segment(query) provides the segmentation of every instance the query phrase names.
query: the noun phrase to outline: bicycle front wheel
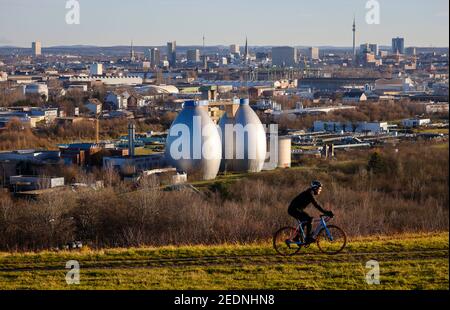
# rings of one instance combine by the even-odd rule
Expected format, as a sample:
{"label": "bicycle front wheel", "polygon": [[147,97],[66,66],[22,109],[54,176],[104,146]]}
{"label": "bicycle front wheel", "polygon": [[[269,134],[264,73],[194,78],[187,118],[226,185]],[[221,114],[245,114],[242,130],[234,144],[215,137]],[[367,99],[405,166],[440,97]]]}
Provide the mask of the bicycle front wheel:
{"label": "bicycle front wheel", "polygon": [[324,227],[319,233],[317,237],[317,245],[320,251],[326,254],[332,255],[337,254],[343,250],[346,245],[347,241],[346,233],[342,229],[338,227],[333,225],[329,225],[326,230]]}
{"label": "bicycle front wheel", "polygon": [[276,232],[273,237],[273,244],[274,248],[280,255],[287,256],[293,255],[297,253],[302,247],[294,243],[290,243],[295,236],[297,232],[296,228],[292,227],[283,227]]}

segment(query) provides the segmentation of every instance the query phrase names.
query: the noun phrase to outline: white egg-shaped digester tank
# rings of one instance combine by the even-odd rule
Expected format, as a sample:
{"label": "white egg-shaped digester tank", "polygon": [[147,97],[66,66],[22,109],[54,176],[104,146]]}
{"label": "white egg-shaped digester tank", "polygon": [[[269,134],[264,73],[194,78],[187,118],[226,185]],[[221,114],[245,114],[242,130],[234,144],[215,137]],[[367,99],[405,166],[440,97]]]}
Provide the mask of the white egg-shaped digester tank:
{"label": "white egg-shaped digester tank", "polygon": [[166,142],[165,155],[168,164],[174,167],[179,171],[183,171],[189,174],[196,173],[200,173],[204,180],[214,179],[217,175],[220,165],[222,154],[221,140],[217,127],[209,116],[207,110],[208,101],[186,101],[182,110],[172,124],[169,130]]}
{"label": "white egg-shaped digester tank", "polygon": [[236,160],[234,162],[234,167],[235,171],[260,172],[263,167],[266,155],[266,136],[264,128],[259,118],[252,108],[249,105],[249,99],[241,99],[239,108],[236,113],[235,118],[235,140],[236,138],[235,147]]}
{"label": "white egg-shaped digester tank", "polygon": [[[235,135],[233,130],[235,122],[235,118],[234,115],[229,115],[227,111],[220,119],[218,124],[221,137],[222,145],[222,158],[220,168],[220,172],[227,171],[234,171],[235,146]],[[239,99],[233,99],[233,104],[237,105],[241,104]]]}

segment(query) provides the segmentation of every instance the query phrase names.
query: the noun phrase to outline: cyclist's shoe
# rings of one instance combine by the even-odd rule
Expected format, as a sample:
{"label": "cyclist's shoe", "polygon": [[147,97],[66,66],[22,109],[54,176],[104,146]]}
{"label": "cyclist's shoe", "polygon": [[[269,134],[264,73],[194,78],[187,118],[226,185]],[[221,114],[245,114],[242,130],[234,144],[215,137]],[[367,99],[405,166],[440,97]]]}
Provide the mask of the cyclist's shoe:
{"label": "cyclist's shoe", "polygon": [[290,249],[292,247],[290,246],[292,241],[290,239],[286,239],[285,242],[288,248]]}
{"label": "cyclist's shoe", "polygon": [[307,238],[306,236],[305,242],[306,244],[310,244],[316,242],[316,239],[310,236],[308,236]]}

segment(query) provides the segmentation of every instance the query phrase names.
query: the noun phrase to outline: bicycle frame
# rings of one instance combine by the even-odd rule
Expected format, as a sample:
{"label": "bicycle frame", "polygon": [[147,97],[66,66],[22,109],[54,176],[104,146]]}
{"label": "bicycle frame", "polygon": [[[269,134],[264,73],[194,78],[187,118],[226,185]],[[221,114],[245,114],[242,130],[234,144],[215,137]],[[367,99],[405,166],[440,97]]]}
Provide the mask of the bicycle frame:
{"label": "bicycle frame", "polygon": [[[314,220],[314,222],[319,222],[312,235],[312,236],[315,240],[322,229],[325,229],[327,235],[330,240],[333,241],[333,238],[328,228],[326,222],[331,218],[323,219],[326,217],[322,216],[318,220]],[[306,236],[303,227],[307,222],[303,222],[299,221],[296,229],[296,233],[301,232],[302,239],[305,240]],[[289,240],[289,244],[305,245],[307,243],[300,241],[298,242],[290,241]]]}

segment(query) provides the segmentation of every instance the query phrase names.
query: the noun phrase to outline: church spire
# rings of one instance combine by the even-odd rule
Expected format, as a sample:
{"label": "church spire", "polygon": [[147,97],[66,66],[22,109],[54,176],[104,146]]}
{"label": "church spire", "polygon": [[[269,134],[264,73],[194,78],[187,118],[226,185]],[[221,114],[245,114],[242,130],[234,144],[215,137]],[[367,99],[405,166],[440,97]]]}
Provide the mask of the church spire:
{"label": "church spire", "polygon": [[249,59],[249,54],[248,43],[248,39],[246,35],[245,49],[244,52],[244,60],[246,63]]}
{"label": "church spire", "polygon": [[133,40],[131,40],[130,55],[130,59],[133,63],[135,60],[135,55],[133,43]]}

